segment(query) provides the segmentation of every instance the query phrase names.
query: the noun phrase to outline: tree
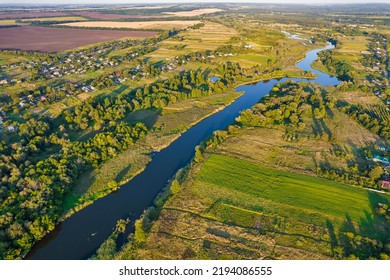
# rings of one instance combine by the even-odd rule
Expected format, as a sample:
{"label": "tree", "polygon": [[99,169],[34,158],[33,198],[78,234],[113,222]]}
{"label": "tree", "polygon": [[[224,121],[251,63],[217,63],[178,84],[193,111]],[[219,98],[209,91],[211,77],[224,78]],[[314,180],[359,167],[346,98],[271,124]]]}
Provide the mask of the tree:
{"label": "tree", "polygon": [[378,166],[373,167],[370,171],[369,173],[369,177],[374,180],[380,179],[383,174],[383,170],[382,167],[381,167],[377,165]]}
{"label": "tree", "polygon": [[117,221],[115,231],[117,233],[124,233],[126,229],[126,227],[130,220],[128,219],[125,220],[121,219]]}
{"label": "tree", "polygon": [[170,189],[171,194],[175,195],[176,194],[180,191],[180,185],[179,183],[175,178],[172,182]]}
{"label": "tree", "polygon": [[195,151],[194,162],[196,163],[200,162],[203,158],[202,154],[200,150],[199,146],[197,146],[195,147]]}

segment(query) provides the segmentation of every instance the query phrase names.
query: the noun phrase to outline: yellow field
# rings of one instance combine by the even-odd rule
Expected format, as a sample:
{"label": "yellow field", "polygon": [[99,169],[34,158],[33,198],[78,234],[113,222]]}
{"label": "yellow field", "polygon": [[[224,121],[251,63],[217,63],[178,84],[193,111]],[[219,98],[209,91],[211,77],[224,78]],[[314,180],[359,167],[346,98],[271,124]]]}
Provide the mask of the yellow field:
{"label": "yellow field", "polygon": [[64,17],[50,17],[36,18],[26,19],[22,19],[22,22],[41,21],[59,21],[57,22],[64,21],[83,21],[87,20],[86,18],[79,16],[66,16]]}
{"label": "yellow field", "polygon": [[162,12],[165,14],[176,16],[181,16],[185,17],[198,16],[200,15],[213,13],[222,11],[224,11],[220,9],[211,8],[207,9],[199,9],[190,11],[178,12]]}
{"label": "yellow field", "polygon": [[166,30],[174,28],[181,28],[193,25],[200,23],[200,21],[151,21],[129,22],[125,22],[103,21],[89,21],[87,22],[80,22],[60,24],[61,25],[71,26],[78,27],[87,27],[110,28],[121,28],[144,29],[161,29]]}
{"label": "yellow field", "polygon": [[15,25],[15,23],[16,25],[15,20],[11,20],[5,19],[7,20],[0,20],[0,26],[11,25]]}

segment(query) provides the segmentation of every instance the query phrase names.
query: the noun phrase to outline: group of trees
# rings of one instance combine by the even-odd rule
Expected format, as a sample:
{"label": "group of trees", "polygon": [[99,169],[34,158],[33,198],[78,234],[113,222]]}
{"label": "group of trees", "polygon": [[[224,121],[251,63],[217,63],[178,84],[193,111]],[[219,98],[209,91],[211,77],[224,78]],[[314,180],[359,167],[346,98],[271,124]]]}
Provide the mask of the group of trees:
{"label": "group of trees", "polygon": [[389,113],[384,109],[380,115],[373,110],[367,109],[360,105],[353,105],[343,102],[339,102],[337,106],[342,112],[344,112],[360,123],[362,125],[374,133],[386,139],[390,140],[390,128]]}
{"label": "group of trees", "polygon": [[19,133],[20,141],[10,145],[5,142],[0,142],[0,259],[12,259],[19,258],[28,251],[34,242],[40,239],[49,231],[53,229],[61,213],[64,195],[69,191],[80,174],[90,167],[96,167],[105,161],[115,156],[121,151],[127,148],[138,139],[146,134],[147,128],[142,124],[129,125],[122,122],[109,126],[104,130],[85,142],[76,141],[72,142],[68,139],[62,138],[54,130],[50,120],[32,120],[20,125]]}
{"label": "group of trees", "polygon": [[323,51],[318,54],[321,61],[327,68],[330,72],[335,74],[338,78],[344,81],[349,81],[353,82],[357,80],[357,75],[356,71],[350,64],[345,61],[338,60],[333,57],[332,55],[332,51],[330,50],[326,50],[328,51]]}
{"label": "group of trees", "polygon": [[319,120],[323,119],[327,113],[325,108],[334,106],[335,99],[317,89],[308,88],[302,87],[294,82],[290,81],[283,84],[277,84],[270,93],[266,96],[257,104],[250,109],[243,112],[239,119],[239,123],[243,126],[269,126],[283,124],[288,125],[301,130],[305,128],[305,124],[303,121],[304,117],[313,118]]}

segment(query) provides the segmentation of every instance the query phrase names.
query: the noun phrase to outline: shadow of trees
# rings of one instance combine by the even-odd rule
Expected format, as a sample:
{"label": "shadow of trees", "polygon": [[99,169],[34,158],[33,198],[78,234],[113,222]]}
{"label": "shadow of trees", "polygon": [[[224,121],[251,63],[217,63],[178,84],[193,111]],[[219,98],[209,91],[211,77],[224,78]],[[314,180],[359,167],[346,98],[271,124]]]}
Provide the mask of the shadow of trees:
{"label": "shadow of trees", "polygon": [[333,257],[337,259],[390,259],[390,211],[389,207],[390,201],[386,196],[375,192],[369,192],[368,197],[369,203],[370,201],[371,212],[365,210],[365,217],[361,219],[358,223],[354,222],[348,214],[346,214],[345,219],[337,232],[333,224],[330,220],[327,220],[326,224],[328,231]]}

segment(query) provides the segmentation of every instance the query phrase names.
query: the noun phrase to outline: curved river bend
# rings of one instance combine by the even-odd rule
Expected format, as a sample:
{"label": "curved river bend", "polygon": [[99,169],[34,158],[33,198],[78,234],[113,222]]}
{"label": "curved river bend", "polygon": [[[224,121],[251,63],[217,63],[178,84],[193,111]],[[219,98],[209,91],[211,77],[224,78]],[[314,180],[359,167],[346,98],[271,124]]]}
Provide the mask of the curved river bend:
{"label": "curved river bend", "polygon": [[[140,217],[146,208],[150,206],[157,195],[177,171],[189,163],[194,154],[194,148],[211,135],[216,130],[223,129],[233,122],[240,112],[253,106],[272,89],[275,84],[289,80],[284,78],[280,80],[274,79],[238,87],[235,91],[244,91],[244,94],[224,109],[203,120],[184,133],[168,147],[156,154],[145,170],[126,184],[118,191],[98,200],[91,205],[76,213],[56,227],[56,229],[48,234],[34,246],[27,256],[27,259],[85,259],[90,257],[102,243],[112,232],[117,220],[131,218],[131,224],[128,231],[134,231],[133,222]],[[312,80],[300,79],[289,79],[297,82],[302,81],[319,83],[324,86],[331,85],[336,85],[340,83],[337,79],[314,69],[310,65],[317,57],[319,51],[335,48],[330,43],[327,47],[307,52],[305,58],[296,65],[306,71],[310,70],[319,76]],[[124,243],[126,239],[118,241]]]}

